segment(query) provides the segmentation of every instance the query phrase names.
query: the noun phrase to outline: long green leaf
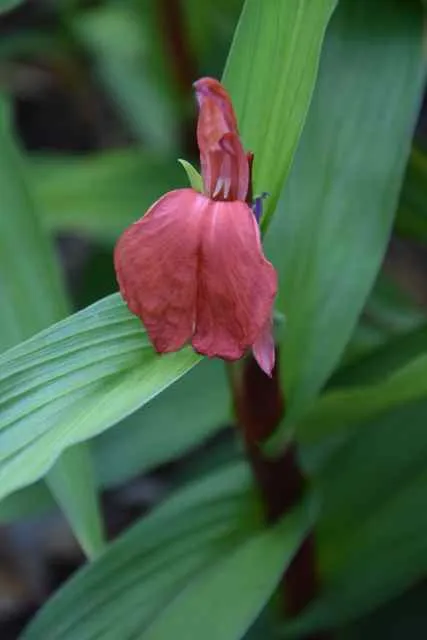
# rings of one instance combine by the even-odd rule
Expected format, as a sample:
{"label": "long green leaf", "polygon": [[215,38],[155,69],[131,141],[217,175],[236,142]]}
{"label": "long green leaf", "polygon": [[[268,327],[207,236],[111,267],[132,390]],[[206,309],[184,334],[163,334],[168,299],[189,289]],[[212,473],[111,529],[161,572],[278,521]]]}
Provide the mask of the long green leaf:
{"label": "long green leaf", "polygon": [[258,519],[254,512],[254,499],[250,490],[251,481],[249,471],[244,465],[223,469],[179,492],[134,526],[110,546],[104,554],[88,567],[78,572],[40,613],[23,636],[26,640],[45,638],[66,640],[79,639],[91,640],[97,637],[112,640],[118,637],[124,640],[141,636],[146,627],[182,589],[184,585],[220,560],[227,551],[234,548],[239,541],[243,541],[259,528]]}
{"label": "long green leaf", "polygon": [[0,523],[1,525],[26,518],[30,518],[33,516],[37,516],[54,508],[55,502],[52,495],[45,482],[39,481],[4,498],[0,503]]}
{"label": "long green leaf", "polygon": [[0,13],[6,12],[11,10],[15,8],[24,1],[22,0],[0,0]]}
{"label": "long green leaf", "polygon": [[[99,488],[109,488],[150,470],[194,449],[226,425],[229,420],[230,399],[223,363],[206,359],[142,408],[90,442],[96,482]],[[11,494],[0,503],[0,522],[6,522],[30,516],[53,507],[53,502],[41,481]],[[73,453],[75,447],[63,454]]]}
{"label": "long green leaf", "polygon": [[88,492],[88,485],[95,487],[95,481],[91,455],[89,448],[84,444],[67,449],[48,473],[47,478],[47,483],[57,502],[62,508],[68,520],[73,524],[74,532],[88,557],[93,558],[102,550],[104,541],[103,533],[98,516],[98,507],[96,499],[96,491]]}
{"label": "long green leaf", "polygon": [[270,0],[262,2],[258,0],[246,0],[237,28],[224,73],[223,79],[232,96],[245,146],[255,154],[254,173],[254,183],[255,193],[266,191],[271,195],[266,204],[265,223],[273,212],[283,184],[291,165],[293,155],[302,129],[314,86],[324,32],[337,0]]}
{"label": "long green leaf", "polygon": [[[66,315],[67,305],[52,247],[42,230],[24,179],[19,153],[9,131],[9,119],[5,105],[1,102],[0,149],[0,189],[2,194],[0,210],[0,295],[2,306],[0,317],[0,350],[31,336],[41,329]],[[100,548],[102,540],[100,518],[96,498],[96,489],[91,477],[90,462],[87,451],[75,448],[71,465],[69,459],[58,459],[56,476],[47,479],[65,512],[69,517],[71,526],[85,548],[93,551]],[[67,484],[67,492],[55,490],[60,479]],[[84,490],[76,491],[82,482]]]}
{"label": "long green leaf", "polygon": [[0,496],[4,497],[13,491],[35,480],[47,471],[63,450],[74,444],[84,441],[105,430],[144,404],[201,360],[190,348],[165,356],[156,356],[138,319],[131,315],[117,293],[72,316],[5,353],[0,360]]}
{"label": "long green leaf", "polygon": [[202,637],[207,640],[239,640],[254,621],[270,597],[299,546],[307,530],[307,522],[300,515],[289,516],[274,528],[254,536],[229,554],[225,554],[217,564],[198,577],[177,595],[141,637],[145,640],[168,640],[172,637],[181,637],[190,640],[198,640]]}
{"label": "long green leaf", "polygon": [[424,324],[418,328],[402,334],[371,350],[366,354],[338,370],[330,381],[330,388],[334,390],[338,388],[363,386],[373,383],[381,382],[399,369],[421,354],[427,352],[427,325]]}
{"label": "long green leaf", "polygon": [[0,187],[1,191],[0,216],[0,295],[2,301],[0,319],[0,347],[2,351],[41,330],[67,314],[67,303],[64,295],[57,265],[47,237],[42,233],[27,186],[23,178],[23,169],[21,159],[9,129],[9,113],[4,101],[0,101]]}
{"label": "long green leaf", "polygon": [[229,420],[230,399],[224,365],[219,361],[210,361],[206,359],[141,409],[130,416],[116,427],[105,432],[91,442],[95,467],[99,483],[103,486],[109,486],[124,482],[137,474],[169,461],[201,444],[205,440],[227,424]]}
{"label": "long green leaf", "polygon": [[81,639],[90,640],[101,637],[106,640],[140,638],[215,638],[238,640],[263,608],[304,536],[312,518],[310,506],[306,505],[286,518],[275,528],[263,530],[256,503],[250,489],[250,476],[246,465],[233,466],[220,470],[176,494],[110,546],[106,553],[89,567],[80,572],[52,599],[23,635],[25,640],[44,638],[67,640]]}
{"label": "long green leaf", "polygon": [[[156,24],[150,23],[150,14],[152,10],[149,3],[140,7],[145,14],[143,19],[138,20],[137,9],[128,4],[102,5],[90,11],[84,12],[77,18],[73,26],[76,36],[91,55],[100,78],[134,135],[154,148],[169,151],[175,148],[177,141],[176,121],[174,106],[168,85],[161,83],[162,73],[153,73],[153,61],[149,54],[157,45],[160,36],[156,31]],[[158,48],[158,58],[162,53],[162,49]],[[147,43],[151,46],[148,50]]]}
{"label": "long green leaf", "polygon": [[424,575],[427,567],[426,541],[425,530],[427,518],[424,506],[427,487],[425,464],[427,452],[427,399],[392,410],[377,418],[359,425],[352,437],[332,455],[314,479],[316,490],[321,495],[322,513],[317,525],[317,544],[323,588],[318,598],[295,623],[289,622],[286,629],[299,637],[316,629],[337,625],[366,613],[392,597],[396,596]]}
{"label": "long green leaf", "polygon": [[353,425],[378,415],[392,408],[400,406],[411,401],[427,397],[427,356],[425,353],[416,357],[401,368],[393,372],[383,380],[375,384],[334,391],[323,395],[307,414],[298,427],[298,436],[301,441],[306,444],[318,442],[323,438],[342,434]]}
{"label": "long green leaf", "polygon": [[286,316],[281,347],[281,365],[287,399],[288,424],[293,423],[303,412],[329,376],[345,348],[376,276],[387,244],[423,87],[424,65],[422,42],[422,10],[418,2],[394,0],[343,0],[338,6],[329,27],[322,55],[318,81],[293,168],[267,239],[269,252],[280,272],[279,308]]}

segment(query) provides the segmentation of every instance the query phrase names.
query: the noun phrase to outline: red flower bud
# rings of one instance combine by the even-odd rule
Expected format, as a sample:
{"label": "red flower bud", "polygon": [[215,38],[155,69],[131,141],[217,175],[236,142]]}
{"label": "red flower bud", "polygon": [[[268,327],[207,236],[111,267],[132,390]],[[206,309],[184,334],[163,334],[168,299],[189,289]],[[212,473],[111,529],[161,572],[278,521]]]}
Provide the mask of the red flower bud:
{"label": "red flower bud", "polygon": [[160,353],[175,351],[190,341],[196,351],[207,356],[233,360],[240,359],[251,346],[261,368],[270,376],[274,363],[274,345],[271,332],[272,308],[277,289],[276,271],[263,255],[257,221],[251,209],[245,202],[249,179],[248,161],[238,135],[235,114],[225,89],[216,80],[205,78],[194,83],[200,110],[197,131],[198,144],[200,149],[204,194],[188,189],[180,189],[168,193],[154,203],[146,214],[123,233],[115,248],[114,261],[121,293],[131,311],[141,319],[156,350]]}

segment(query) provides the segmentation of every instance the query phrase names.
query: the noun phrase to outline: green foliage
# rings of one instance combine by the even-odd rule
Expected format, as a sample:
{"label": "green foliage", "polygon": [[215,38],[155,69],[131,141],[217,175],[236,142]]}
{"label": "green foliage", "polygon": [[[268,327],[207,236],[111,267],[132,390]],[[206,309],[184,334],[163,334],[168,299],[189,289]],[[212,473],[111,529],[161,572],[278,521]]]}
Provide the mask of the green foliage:
{"label": "green foliage", "polygon": [[[245,466],[232,466],[218,472],[179,492],[113,544],[101,558],[74,578],[57,596],[22,636],[27,639],[46,637],[54,639],[91,638],[101,634],[105,638],[129,638],[138,637],[150,639],[185,635],[188,640],[199,638],[202,629],[207,638],[241,638],[269,597],[281,575],[281,567],[289,562],[303,537],[311,518],[310,509],[294,512],[271,530],[264,531],[260,524],[250,486],[250,478]],[[227,615],[218,616],[219,609]],[[235,606],[228,607],[231,598]]]}
{"label": "green foliage", "polygon": [[156,355],[138,319],[131,315],[118,295],[113,295],[55,325],[33,338],[6,352],[0,359],[0,393],[2,409],[0,420],[0,472],[2,497],[35,480],[47,471],[64,449],[92,437],[111,426],[147,402],[198,362],[201,358],[188,349],[163,357]]}
{"label": "green foliage", "polygon": [[0,0],[0,13],[6,12],[11,10],[17,7],[21,4],[23,0]]}
{"label": "green foliage", "polygon": [[307,408],[336,365],[350,337],[376,276],[388,242],[423,86],[424,72],[421,9],[417,3],[402,3],[398,0],[358,1],[344,0],[339,6],[331,22],[322,57],[318,82],[293,167],[267,240],[268,249],[280,273],[279,309],[285,313],[287,320],[283,330],[281,363],[287,399],[287,423],[292,424]]}
{"label": "green foliage", "polygon": [[199,192],[203,192],[203,183],[201,175],[197,171],[190,163],[182,159],[177,160],[182,166],[185,171],[191,187],[195,190]]}
{"label": "green foliage", "polygon": [[[25,182],[19,154],[10,131],[10,118],[4,101],[0,103],[1,112],[0,135],[0,188],[2,195],[0,210],[0,276],[1,282],[0,351],[19,342],[66,315],[68,304],[63,290],[55,255],[48,239],[44,234],[36,214],[30,193]],[[95,486],[92,479],[91,461],[84,447],[74,448],[73,454],[57,461],[55,473],[47,476],[46,481],[69,519],[75,534],[89,554],[96,553],[102,546],[102,530]],[[2,460],[6,454],[10,441],[0,453]],[[9,489],[1,497],[8,495]]]}
{"label": "green foliage", "polygon": [[245,148],[255,153],[254,170],[254,193],[268,192],[270,196],[267,202],[263,225],[265,229],[277,202],[283,184],[289,171],[308,108],[316,77],[321,46],[327,24],[337,0],[290,0],[286,2],[247,0],[244,5],[231,48],[223,79],[232,96]]}
{"label": "green foliage", "polygon": [[185,375],[142,408],[124,420],[113,429],[106,431],[92,442],[94,461],[99,483],[104,486],[116,485],[125,481],[144,471],[149,470],[195,448],[228,423],[231,403],[224,367],[221,362],[204,360]]}
{"label": "green foliage", "polygon": [[427,405],[425,399],[384,413],[377,418],[358,424],[351,438],[335,451],[319,471],[316,479],[317,489],[324,498],[323,507],[318,526],[318,542],[323,586],[321,595],[300,618],[285,627],[285,637],[300,637],[314,629],[334,627],[363,614],[400,593],[423,576],[427,568],[425,530],[427,513],[423,507],[427,485],[425,466],[427,443],[425,431]]}

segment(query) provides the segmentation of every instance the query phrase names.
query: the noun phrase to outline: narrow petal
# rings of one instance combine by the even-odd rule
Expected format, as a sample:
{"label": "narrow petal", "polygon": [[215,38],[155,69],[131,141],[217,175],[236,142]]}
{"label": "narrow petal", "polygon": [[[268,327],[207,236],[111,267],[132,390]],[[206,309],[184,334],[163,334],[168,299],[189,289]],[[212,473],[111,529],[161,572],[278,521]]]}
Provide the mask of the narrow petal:
{"label": "narrow petal", "polygon": [[240,358],[253,344],[270,318],[274,299],[277,289],[277,277],[274,268],[265,258],[262,252],[258,227],[251,209],[243,202],[211,202],[205,211],[201,235],[201,245],[198,278],[196,331],[192,341],[193,347],[199,352],[209,356],[216,356],[232,360]]}
{"label": "narrow petal", "polygon": [[195,326],[197,281],[197,265],[201,223],[204,208],[209,201],[203,196],[190,189],[180,189],[169,193],[158,200],[143,217],[125,231],[120,238],[115,249],[114,258],[116,271],[121,293],[131,311],[140,317],[146,328],[150,338],[158,352],[166,352],[178,350],[190,339]]}
{"label": "narrow petal", "polygon": [[271,377],[275,362],[275,344],[272,329],[272,323],[270,318],[264,326],[252,347],[253,355],[259,366],[269,377]]}
{"label": "narrow petal", "polygon": [[224,88],[218,81],[211,78],[202,78],[194,84],[199,107],[199,115],[197,127],[197,139],[200,152],[201,168],[206,195],[217,200],[246,200],[249,182],[249,169],[247,156],[244,151],[238,133],[236,119],[230,98]]}

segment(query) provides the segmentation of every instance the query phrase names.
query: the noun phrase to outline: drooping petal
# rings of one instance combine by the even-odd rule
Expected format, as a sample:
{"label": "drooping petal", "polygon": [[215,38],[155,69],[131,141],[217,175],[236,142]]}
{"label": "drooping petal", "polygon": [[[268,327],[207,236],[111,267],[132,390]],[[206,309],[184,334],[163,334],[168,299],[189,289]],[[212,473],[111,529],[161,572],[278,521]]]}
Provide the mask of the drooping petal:
{"label": "drooping petal", "polygon": [[271,318],[269,319],[262,329],[259,335],[252,346],[252,353],[260,368],[270,377],[271,377],[275,362],[275,344],[273,335]]}
{"label": "drooping petal", "polygon": [[196,331],[192,341],[193,347],[202,354],[233,360],[242,357],[246,350],[252,346],[271,317],[273,301],[277,290],[277,277],[274,268],[265,258],[262,251],[258,226],[250,208],[244,202],[218,202],[210,201],[205,211],[201,233],[201,247],[199,260],[196,323]]}
{"label": "drooping petal", "polygon": [[200,152],[201,168],[205,190],[205,194],[212,198],[220,200],[246,200],[249,183],[249,169],[248,160],[239,137],[236,119],[230,98],[224,88],[218,81],[211,78],[201,78],[194,85],[199,106],[199,115],[197,127],[197,139]]}
{"label": "drooping petal", "polygon": [[180,189],[168,193],[157,201],[143,217],[125,231],[120,238],[115,248],[114,259],[116,271],[121,293],[131,311],[140,317],[146,328],[149,336],[158,352],[178,351],[190,338],[194,329],[196,312],[197,269],[198,251],[203,210],[209,200],[191,189]]}

